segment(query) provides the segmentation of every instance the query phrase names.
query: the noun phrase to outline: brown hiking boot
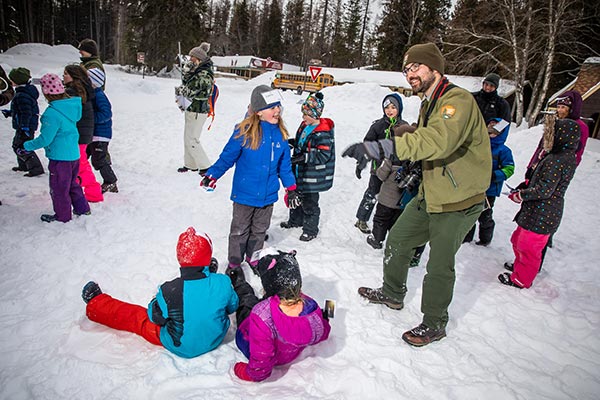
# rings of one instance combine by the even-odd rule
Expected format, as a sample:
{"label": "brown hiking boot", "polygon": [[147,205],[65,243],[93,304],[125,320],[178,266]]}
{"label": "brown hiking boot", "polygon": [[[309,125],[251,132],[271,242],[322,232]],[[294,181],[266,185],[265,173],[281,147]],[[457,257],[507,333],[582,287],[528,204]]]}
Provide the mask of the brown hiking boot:
{"label": "brown hiking boot", "polygon": [[371,231],[366,221],[358,220],[357,221],[354,226],[358,228],[362,233],[366,234],[370,234],[371,232]]}
{"label": "brown hiking boot", "polygon": [[437,330],[430,328],[422,323],[420,325],[406,332],[402,335],[402,339],[409,344],[416,347],[421,347],[429,344],[432,342],[437,341],[445,337],[446,335],[445,329],[441,329]]}
{"label": "brown hiking boot", "polygon": [[383,292],[383,288],[376,288],[376,289],[364,287],[361,287],[357,290],[360,296],[367,299],[370,303],[377,304],[383,304],[390,308],[396,310],[402,310],[404,305],[402,301],[397,300],[387,296]]}

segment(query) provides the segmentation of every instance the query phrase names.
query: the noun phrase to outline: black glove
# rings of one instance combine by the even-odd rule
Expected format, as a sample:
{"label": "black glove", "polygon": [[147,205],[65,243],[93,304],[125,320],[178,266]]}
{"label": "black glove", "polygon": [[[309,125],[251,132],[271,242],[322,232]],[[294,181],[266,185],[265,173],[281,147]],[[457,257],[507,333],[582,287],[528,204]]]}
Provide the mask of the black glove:
{"label": "black glove", "polygon": [[217,259],[213,257],[211,257],[211,260],[209,266],[209,271],[212,273],[216,273],[218,269],[219,264]]}
{"label": "black glove", "polygon": [[200,187],[204,188],[206,191],[211,192],[215,190],[217,180],[213,178],[213,177],[209,175],[205,175],[201,181],[200,183]]}
{"label": "black glove", "polygon": [[359,168],[358,163],[355,169],[355,174],[358,179],[361,179],[361,174],[362,170],[363,169]]}
{"label": "black glove", "polygon": [[8,109],[2,109],[1,111],[4,117],[7,118],[11,117],[11,111]]}
{"label": "black glove", "polygon": [[351,145],[342,152],[342,157],[349,157],[353,158],[357,161],[356,172],[357,177],[360,179],[360,175],[357,171],[362,171],[367,165],[370,160],[363,143],[356,143]]}
{"label": "black glove", "polygon": [[291,161],[292,165],[295,165],[302,164],[306,163],[306,154],[301,153],[293,156],[292,155]]}
{"label": "black glove", "polygon": [[301,205],[301,199],[299,195],[296,191],[297,190],[287,190],[286,194],[284,198],[284,202],[286,203],[287,207],[291,209],[295,209]]}
{"label": "black glove", "polygon": [[293,150],[295,148],[296,142],[294,138],[290,138],[289,140],[288,138],[288,145],[290,148],[290,150]]}

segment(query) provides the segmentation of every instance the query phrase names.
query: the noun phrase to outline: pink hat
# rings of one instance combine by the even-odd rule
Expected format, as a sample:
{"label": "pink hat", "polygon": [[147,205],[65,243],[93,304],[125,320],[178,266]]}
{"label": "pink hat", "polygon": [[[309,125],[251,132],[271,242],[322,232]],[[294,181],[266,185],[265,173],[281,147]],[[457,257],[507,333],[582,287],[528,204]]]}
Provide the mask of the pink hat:
{"label": "pink hat", "polygon": [[48,74],[43,75],[40,81],[42,89],[43,94],[49,95],[47,94],[53,95],[62,94],[66,91],[59,76],[51,73],[46,73]]}

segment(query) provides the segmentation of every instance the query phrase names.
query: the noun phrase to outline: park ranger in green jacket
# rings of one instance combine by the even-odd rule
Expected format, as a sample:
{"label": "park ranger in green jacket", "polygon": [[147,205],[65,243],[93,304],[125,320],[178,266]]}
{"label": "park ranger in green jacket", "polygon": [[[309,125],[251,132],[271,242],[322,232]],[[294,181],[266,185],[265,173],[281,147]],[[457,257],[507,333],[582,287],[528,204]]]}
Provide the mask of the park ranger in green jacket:
{"label": "park ranger in green jacket", "polygon": [[414,45],[404,54],[403,71],[414,92],[424,94],[417,126],[399,126],[394,139],[353,144],[341,155],[355,158],[360,166],[372,159],[380,159],[394,153],[399,158],[413,161],[404,181],[421,179],[419,194],[408,205],[390,232],[385,248],[383,286],[379,288],[359,287],[359,294],[373,303],[382,304],[398,310],[403,308],[409,264],[415,248],[429,242],[430,252],[423,284],[421,308],[423,315],[422,323],[403,334],[402,339],[413,346],[422,346],[445,337],[449,306],[452,300],[455,277],[455,257],[464,237],[483,210],[486,191],[490,184],[492,160],[486,125],[475,101],[469,92],[450,83],[444,76],[444,59],[438,48],[432,43]]}

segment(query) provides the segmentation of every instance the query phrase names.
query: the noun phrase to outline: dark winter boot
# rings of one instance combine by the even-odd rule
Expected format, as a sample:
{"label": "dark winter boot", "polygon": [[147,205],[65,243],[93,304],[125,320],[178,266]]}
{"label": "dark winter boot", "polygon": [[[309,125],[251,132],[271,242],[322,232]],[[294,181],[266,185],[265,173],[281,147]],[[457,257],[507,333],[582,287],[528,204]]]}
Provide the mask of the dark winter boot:
{"label": "dark winter boot", "polygon": [[376,288],[376,289],[364,287],[360,287],[358,290],[359,295],[367,300],[371,303],[376,304],[383,304],[390,308],[396,310],[402,310],[404,305],[402,301],[397,300],[387,296],[383,292],[383,288]]}
{"label": "dark winter boot", "polygon": [[82,292],[82,297],[84,301],[86,304],[94,298],[99,295],[103,293],[102,292],[99,286],[96,282],[92,281],[90,281],[83,287]]}
{"label": "dark winter boot", "polygon": [[317,237],[316,235],[312,235],[307,233],[302,233],[298,240],[302,241],[307,242],[312,240],[316,238]]}
{"label": "dark winter boot", "polygon": [[53,222],[57,220],[57,216],[55,214],[49,215],[51,214],[42,214],[40,218],[43,222],[49,222],[47,223]]}
{"label": "dark winter boot", "polygon": [[179,168],[178,167],[177,172],[182,173],[184,173],[190,171],[197,171],[197,169],[194,169],[188,168],[184,166]]}
{"label": "dark winter boot", "polygon": [[511,274],[509,273],[503,273],[499,275],[498,276],[498,280],[503,284],[509,286],[515,287],[521,289],[522,289],[522,287],[513,282],[510,278]]}
{"label": "dark winter boot", "polygon": [[301,225],[294,224],[289,221],[284,221],[280,223],[280,227],[284,229],[289,229],[299,227],[301,227]]}
{"label": "dark winter boot", "polygon": [[369,235],[366,240],[369,245],[375,249],[381,249],[383,246],[383,242],[376,239],[373,235]]}
{"label": "dark winter boot", "polygon": [[432,342],[437,341],[445,337],[446,335],[445,329],[432,329],[422,323],[420,325],[406,332],[402,335],[402,339],[409,344],[416,347],[421,347],[429,344]]}
{"label": "dark winter boot", "polygon": [[512,272],[514,268],[514,264],[511,262],[505,262],[503,266],[504,266],[505,269]]}
{"label": "dark winter boot", "polygon": [[101,186],[102,193],[110,192],[114,193],[118,193],[118,188],[116,182],[114,183],[103,183]]}
{"label": "dark winter boot", "polygon": [[357,221],[354,226],[358,228],[362,233],[366,234],[370,234],[371,232],[371,231],[366,221],[358,220]]}

